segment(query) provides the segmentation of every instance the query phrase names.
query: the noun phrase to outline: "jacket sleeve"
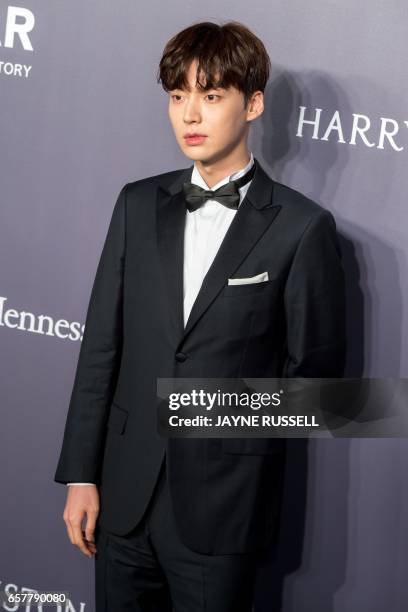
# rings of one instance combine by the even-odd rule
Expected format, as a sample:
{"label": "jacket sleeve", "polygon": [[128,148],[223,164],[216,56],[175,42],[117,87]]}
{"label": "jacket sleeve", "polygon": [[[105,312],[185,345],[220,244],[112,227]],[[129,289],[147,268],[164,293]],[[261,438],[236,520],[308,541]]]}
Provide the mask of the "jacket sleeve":
{"label": "jacket sleeve", "polygon": [[284,367],[283,377],[322,378],[326,377],[339,378],[343,376],[346,350],[345,293],[345,278],[340,247],[333,215],[328,211],[322,210],[312,217],[301,237],[290,269],[285,288],[284,296],[287,327],[287,357]]}
{"label": "jacket sleeve", "polygon": [[54,480],[59,483],[80,482],[99,483],[101,465],[107,419],[116,384],[121,359],[123,327],[123,277],[125,253],[125,244],[126,184],[120,192],[115,205],[95,276],[86,316],[85,325],[65,427],[62,446]]}

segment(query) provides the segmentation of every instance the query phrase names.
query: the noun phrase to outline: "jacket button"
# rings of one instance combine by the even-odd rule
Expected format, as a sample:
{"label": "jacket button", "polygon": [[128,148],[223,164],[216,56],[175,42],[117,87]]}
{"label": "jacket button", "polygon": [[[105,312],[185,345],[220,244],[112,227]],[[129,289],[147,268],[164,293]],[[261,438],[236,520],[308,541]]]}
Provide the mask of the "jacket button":
{"label": "jacket button", "polygon": [[182,352],[179,352],[175,354],[176,361],[180,362],[184,362],[187,358],[187,356],[186,354]]}

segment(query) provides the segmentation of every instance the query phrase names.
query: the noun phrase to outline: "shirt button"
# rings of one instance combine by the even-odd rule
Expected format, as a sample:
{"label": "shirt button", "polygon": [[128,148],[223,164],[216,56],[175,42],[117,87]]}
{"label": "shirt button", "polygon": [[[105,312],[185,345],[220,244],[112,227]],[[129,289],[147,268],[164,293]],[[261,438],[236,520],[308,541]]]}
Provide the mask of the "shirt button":
{"label": "shirt button", "polygon": [[180,362],[184,362],[187,358],[187,356],[186,354],[182,352],[179,352],[175,354],[176,361]]}

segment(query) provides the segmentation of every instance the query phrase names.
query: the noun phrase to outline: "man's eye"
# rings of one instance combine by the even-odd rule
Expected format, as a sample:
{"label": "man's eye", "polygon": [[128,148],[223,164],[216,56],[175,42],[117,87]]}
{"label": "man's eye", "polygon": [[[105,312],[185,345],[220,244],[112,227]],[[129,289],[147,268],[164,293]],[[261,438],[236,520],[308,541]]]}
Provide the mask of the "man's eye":
{"label": "man's eye", "polygon": [[176,102],[178,102],[181,98],[181,96],[176,94],[174,94],[170,97]]}
{"label": "man's eye", "polygon": [[[221,96],[214,94],[208,94],[207,98],[208,97],[213,98],[221,98]],[[210,101],[212,101],[211,99]]]}

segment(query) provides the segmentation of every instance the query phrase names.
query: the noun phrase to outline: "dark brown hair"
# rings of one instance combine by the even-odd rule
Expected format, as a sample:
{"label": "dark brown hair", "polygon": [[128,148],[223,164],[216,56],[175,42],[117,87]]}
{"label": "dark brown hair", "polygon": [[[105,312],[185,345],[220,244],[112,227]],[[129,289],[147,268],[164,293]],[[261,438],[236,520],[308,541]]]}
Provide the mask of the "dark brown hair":
{"label": "dark brown hair", "polygon": [[[271,66],[270,59],[264,45],[260,39],[244,25],[235,21],[230,21],[222,25],[211,22],[202,22],[194,24],[184,29],[169,40],[165,47],[159,65],[157,80],[167,92],[176,89],[188,90],[188,82],[186,77],[189,66],[194,59],[198,61],[196,86],[203,91],[219,87],[227,88],[233,86],[244,94],[245,108],[251,96],[257,90],[264,92],[269,76]],[[203,74],[205,83],[199,80]]]}

